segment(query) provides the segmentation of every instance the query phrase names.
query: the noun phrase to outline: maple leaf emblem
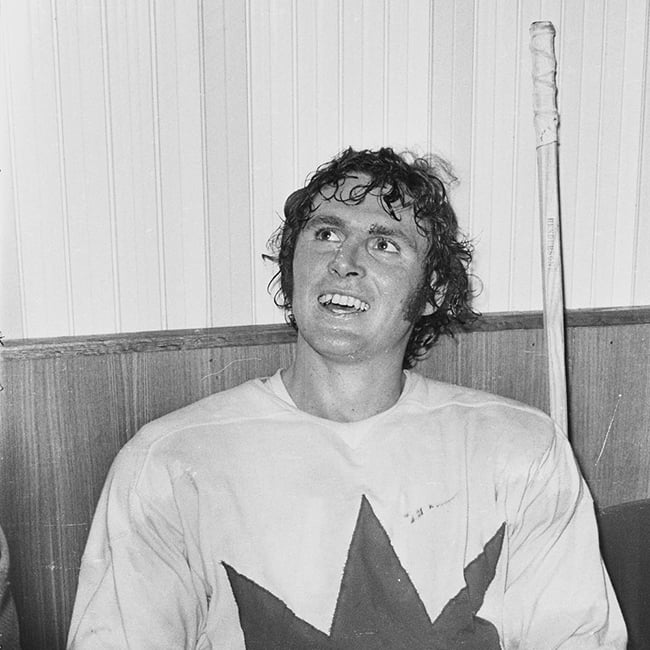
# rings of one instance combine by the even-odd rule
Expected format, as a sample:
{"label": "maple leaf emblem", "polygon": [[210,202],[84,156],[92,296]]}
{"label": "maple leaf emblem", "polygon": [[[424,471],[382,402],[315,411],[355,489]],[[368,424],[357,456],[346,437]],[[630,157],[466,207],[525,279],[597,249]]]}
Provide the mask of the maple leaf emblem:
{"label": "maple leaf emblem", "polygon": [[284,602],[227,564],[223,562],[236,600],[247,650],[450,650],[456,648],[467,650],[498,650],[500,645],[496,629],[492,623],[476,615],[482,604],[487,589],[493,578],[501,550],[505,528],[503,523],[482,551],[464,570],[465,585],[445,606],[437,618],[432,622],[409,576],[401,564],[386,533],[365,496],[363,496],[346,563],[330,632],[326,634],[295,615]]}

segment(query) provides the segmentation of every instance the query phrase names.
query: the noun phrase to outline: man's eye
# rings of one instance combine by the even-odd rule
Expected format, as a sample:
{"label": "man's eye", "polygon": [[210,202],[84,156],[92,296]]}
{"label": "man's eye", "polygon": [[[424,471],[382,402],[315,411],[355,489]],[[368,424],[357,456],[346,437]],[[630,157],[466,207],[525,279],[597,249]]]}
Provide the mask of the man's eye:
{"label": "man's eye", "polygon": [[375,247],[378,251],[390,253],[399,253],[399,248],[396,244],[389,240],[384,238],[378,238],[375,242]]}
{"label": "man's eye", "polygon": [[321,241],[330,241],[337,242],[341,240],[334,230],[327,228],[321,228],[315,232],[315,239]]}

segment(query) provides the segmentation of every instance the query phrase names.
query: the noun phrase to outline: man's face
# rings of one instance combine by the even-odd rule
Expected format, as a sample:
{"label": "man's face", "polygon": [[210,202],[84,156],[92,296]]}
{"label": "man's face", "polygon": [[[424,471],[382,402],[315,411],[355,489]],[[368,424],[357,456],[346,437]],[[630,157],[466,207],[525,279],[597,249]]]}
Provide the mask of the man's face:
{"label": "man's face", "polygon": [[[417,229],[411,208],[398,212],[400,220],[393,219],[381,206],[378,193],[368,194],[362,203],[355,205],[331,199],[321,201],[298,238],[294,254],[292,307],[301,337],[316,353],[343,361],[363,360],[381,355],[401,364],[413,325],[412,306],[423,284],[424,263],[428,246],[427,238]],[[336,196],[347,198],[353,186],[368,180],[362,177],[346,180]]]}

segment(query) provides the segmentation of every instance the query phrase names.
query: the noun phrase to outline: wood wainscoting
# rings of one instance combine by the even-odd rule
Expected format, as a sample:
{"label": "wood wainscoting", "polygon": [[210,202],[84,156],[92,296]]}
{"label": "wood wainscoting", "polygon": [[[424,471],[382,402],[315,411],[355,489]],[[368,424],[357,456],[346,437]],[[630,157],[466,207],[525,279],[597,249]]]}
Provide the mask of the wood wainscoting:
{"label": "wood wainscoting", "polygon": [[[296,335],[288,326],[272,325],[39,340],[6,341],[0,356],[0,413],[3,433],[0,442],[0,522],[7,536],[11,552],[13,588],[20,619],[23,650],[64,649],[76,585],[79,565],[95,506],[108,469],[117,451],[144,423],[205,396],[256,376],[268,375],[291,362]],[[570,409],[570,437],[581,466],[599,507],[650,497],[650,308],[569,311],[566,319]],[[489,314],[453,339],[441,340],[418,370],[434,378],[494,392],[546,410],[548,401],[544,339],[541,314]]]}

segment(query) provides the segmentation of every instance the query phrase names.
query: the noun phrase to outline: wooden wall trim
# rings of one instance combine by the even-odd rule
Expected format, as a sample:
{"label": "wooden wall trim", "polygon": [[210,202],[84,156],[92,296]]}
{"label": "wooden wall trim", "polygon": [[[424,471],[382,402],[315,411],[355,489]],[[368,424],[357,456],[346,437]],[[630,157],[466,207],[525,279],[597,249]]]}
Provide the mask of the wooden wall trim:
{"label": "wooden wall trim", "polygon": [[96,355],[137,352],[174,351],[229,347],[243,347],[289,343],[295,342],[296,333],[290,326],[283,324],[240,326],[213,328],[157,331],[106,335],[96,335],[81,337],[65,337],[37,339],[7,340],[0,352],[0,357],[11,359],[29,359],[84,355]]}
{"label": "wooden wall trim", "polygon": [[[296,341],[296,332],[287,324],[270,324],[213,328],[158,331],[103,335],[6,340],[0,351],[0,356],[7,359],[31,359],[78,355],[95,355],[131,352],[173,351],[240,346],[249,346],[292,343]],[[565,323],[567,328],[612,326],[650,323],[650,307],[641,307],[570,310],[566,312]],[[463,329],[468,332],[540,329],[544,326],[542,312],[496,312],[484,314],[478,319]]]}
{"label": "wooden wall trim", "polygon": [[[570,310],[565,311],[565,324],[566,328],[587,327],[598,327],[622,325],[650,324],[650,306],[641,306],[639,307],[586,309]],[[530,312],[495,312],[485,314],[467,328],[467,331],[495,331],[525,329],[543,329],[543,315],[541,311]]]}

